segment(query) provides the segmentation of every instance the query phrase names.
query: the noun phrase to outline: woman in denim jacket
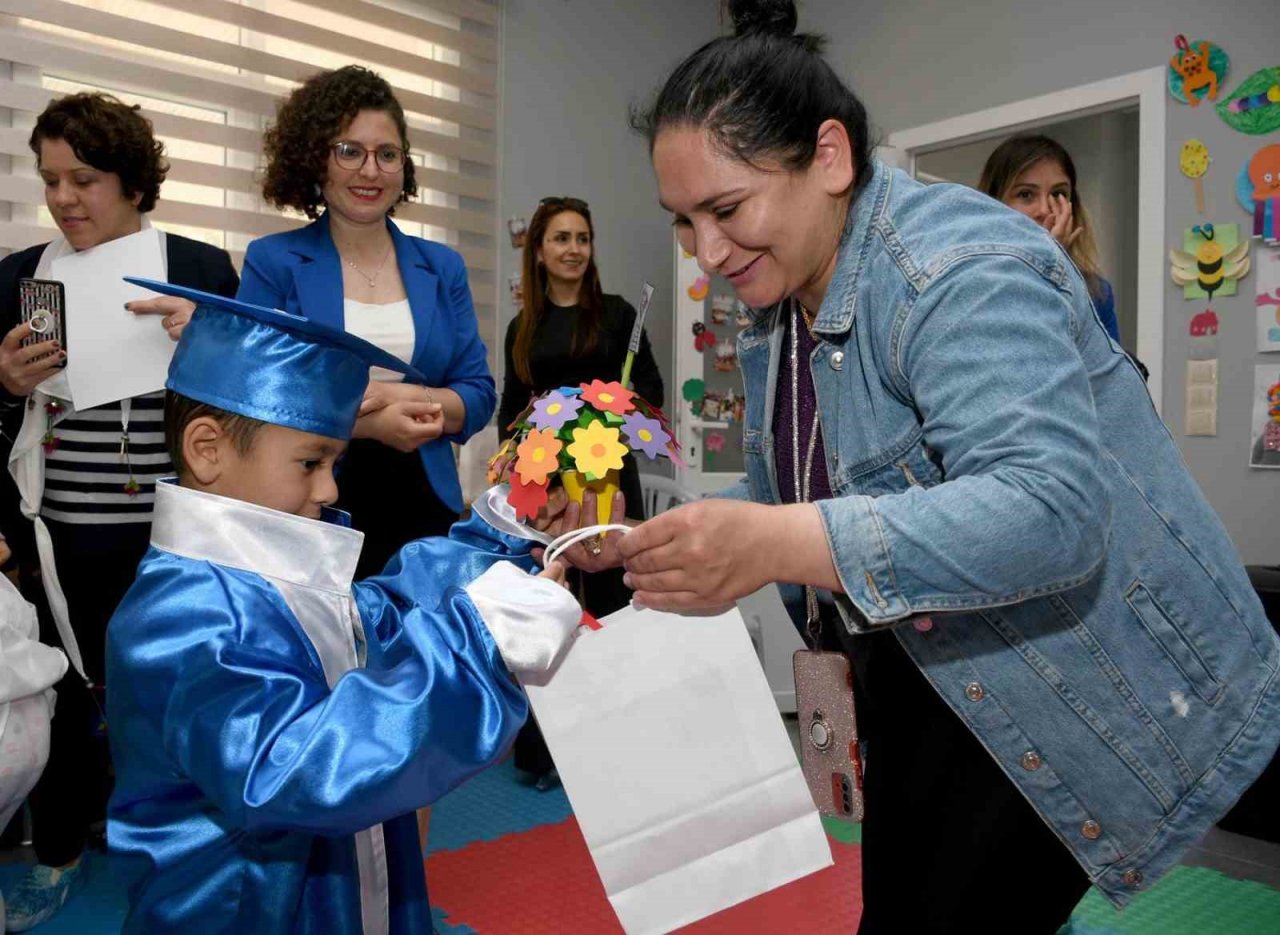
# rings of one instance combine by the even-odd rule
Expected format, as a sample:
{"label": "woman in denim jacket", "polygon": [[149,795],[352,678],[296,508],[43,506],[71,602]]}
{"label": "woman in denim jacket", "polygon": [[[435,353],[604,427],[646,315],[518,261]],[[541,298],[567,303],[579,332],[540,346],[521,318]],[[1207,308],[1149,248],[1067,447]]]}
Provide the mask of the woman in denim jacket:
{"label": "woman in denim jacket", "polygon": [[615,543],[641,605],[685,611],[722,606],[777,581],[799,627],[852,657],[866,761],[862,932],[1056,931],[1092,883],[1119,907],[1164,872],[1227,810],[1271,758],[1280,737],[1280,649],[1227,534],[1188,473],[1134,366],[1099,323],[1081,275],[1045,230],[976,191],[950,184],[927,187],[870,159],[866,111],[820,56],[818,38],[796,34],[792,2],[730,2],[737,34],[705,45],[677,68],[638,125],[649,137],[662,203],[674,216],[679,241],[709,271],[726,276],[757,317],[738,339],[748,403],[743,434],[749,478],[727,498],[701,501],[660,515]]}

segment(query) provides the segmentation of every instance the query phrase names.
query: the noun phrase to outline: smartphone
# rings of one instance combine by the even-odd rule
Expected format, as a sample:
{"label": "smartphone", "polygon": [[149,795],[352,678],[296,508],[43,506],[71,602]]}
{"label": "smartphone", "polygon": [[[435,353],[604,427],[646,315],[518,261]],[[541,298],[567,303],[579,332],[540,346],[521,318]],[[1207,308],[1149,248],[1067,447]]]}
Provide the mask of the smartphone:
{"label": "smartphone", "polygon": [[797,710],[800,732],[801,768],[819,811],[823,815],[861,822],[864,815],[861,754],[858,743],[852,669],[848,658],[844,653],[797,650],[793,657]]}
{"label": "smartphone", "polygon": [[67,345],[65,322],[65,292],[63,284],[57,281],[22,278],[18,280],[18,294],[20,321],[31,325],[32,333],[21,342],[24,347],[52,340],[58,341],[65,352]]}

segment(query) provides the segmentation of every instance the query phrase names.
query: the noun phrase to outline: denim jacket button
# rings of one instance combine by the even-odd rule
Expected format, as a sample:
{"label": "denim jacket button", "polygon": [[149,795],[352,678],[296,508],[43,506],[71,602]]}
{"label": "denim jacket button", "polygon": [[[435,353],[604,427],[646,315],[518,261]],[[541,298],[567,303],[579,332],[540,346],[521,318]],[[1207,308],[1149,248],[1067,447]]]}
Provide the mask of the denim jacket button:
{"label": "denim jacket button", "polygon": [[965,689],[965,697],[972,702],[977,702],[983,699],[985,692],[981,685],[977,682],[972,682],[967,685]]}
{"label": "denim jacket button", "polygon": [[844,357],[844,353],[841,351],[835,351],[830,356],[829,361],[831,368],[838,371],[842,369]]}
{"label": "denim jacket button", "polygon": [[1133,869],[1129,869],[1122,875],[1122,880],[1125,885],[1131,888],[1136,888],[1143,882],[1143,875],[1140,871]]}
{"label": "denim jacket button", "polygon": [[1020,761],[1023,768],[1028,771],[1034,771],[1039,769],[1042,764],[1041,758],[1035,750],[1030,750],[1023,753]]}
{"label": "denim jacket button", "polygon": [[1086,820],[1081,827],[1081,833],[1087,840],[1095,840],[1101,836],[1102,832],[1100,824],[1094,820]]}

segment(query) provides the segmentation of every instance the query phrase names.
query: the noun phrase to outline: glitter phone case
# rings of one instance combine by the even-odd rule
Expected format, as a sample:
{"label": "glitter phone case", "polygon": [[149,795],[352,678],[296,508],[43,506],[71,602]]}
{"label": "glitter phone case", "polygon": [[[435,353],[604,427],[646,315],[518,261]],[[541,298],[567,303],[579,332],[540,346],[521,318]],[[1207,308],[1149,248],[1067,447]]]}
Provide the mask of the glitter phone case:
{"label": "glitter phone case", "polygon": [[18,294],[20,321],[31,325],[32,333],[21,342],[24,347],[52,340],[57,340],[65,351],[67,345],[64,323],[65,293],[63,284],[58,281],[21,278],[18,282]]}
{"label": "glitter phone case", "polygon": [[861,755],[858,746],[852,672],[849,660],[843,653],[797,650],[793,658],[802,770],[820,814],[860,822],[864,814]]}

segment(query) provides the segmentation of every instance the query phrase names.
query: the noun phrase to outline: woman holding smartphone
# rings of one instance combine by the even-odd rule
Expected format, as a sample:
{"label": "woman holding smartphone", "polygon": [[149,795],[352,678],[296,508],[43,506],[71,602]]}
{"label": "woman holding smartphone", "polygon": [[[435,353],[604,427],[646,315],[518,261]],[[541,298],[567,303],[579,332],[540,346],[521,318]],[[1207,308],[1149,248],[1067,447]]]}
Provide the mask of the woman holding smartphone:
{"label": "woman holding smartphone", "polygon": [[[163,391],[77,412],[62,373],[69,352],[55,339],[24,346],[33,329],[19,320],[19,282],[23,279],[51,280],[54,260],[151,228],[146,215],[154,208],[167,170],[162,145],[139,110],[105,94],[78,93],[51,102],[37,120],[29,140],[45,190],[46,204],[60,234],[51,241],[14,253],[0,263],[0,398],[10,473],[3,476],[0,502],[25,596],[40,608],[41,641],[64,649],[73,664],[57,687],[49,762],[30,798],[37,865],[6,895],[9,932],[25,931],[56,914],[83,879],[82,858],[91,825],[104,817],[109,771],[104,719],[103,659],[107,621],[130,584],[148,544],[155,479],[173,472],[164,445]],[[232,297],[239,279],[225,250],[161,232],[168,281]],[[157,325],[176,341],[194,309],[187,300],[161,297],[129,303],[130,312],[155,316]]]}

